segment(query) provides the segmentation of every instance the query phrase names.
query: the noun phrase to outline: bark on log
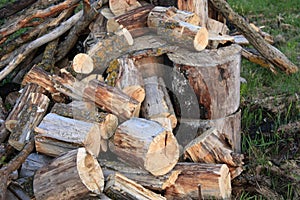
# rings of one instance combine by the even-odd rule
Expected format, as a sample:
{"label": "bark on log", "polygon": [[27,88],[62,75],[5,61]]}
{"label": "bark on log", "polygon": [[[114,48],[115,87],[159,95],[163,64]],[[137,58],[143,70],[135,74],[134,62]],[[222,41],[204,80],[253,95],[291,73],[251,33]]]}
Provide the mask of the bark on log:
{"label": "bark on log", "polygon": [[72,119],[67,118],[51,113],[50,113],[45,116],[43,120],[40,124],[35,130],[35,142],[36,150],[41,153],[51,156],[56,157],[73,149],[80,147],[85,147],[87,151],[94,156],[98,156],[100,151],[100,140],[101,140],[99,127],[95,124]]}
{"label": "bark on log", "polygon": [[122,174],[128,178],[136,182],[146,188],[152,190],[161,192],[174,184],[177,178],[180,173],[180,171],[173,170],[170,172],[164,175],[156,177],[145,170],[127,165],[121,162],[115,161],[111,161],[100,159],[99,162],[103,171],[103,172],[105,179],[111,174],[115,172],[118,172]]}
{"label": "bark on log", "polygon": [[209,50],[205,50],[201,52],[190,52],[179,48],[176,52],[167,54],[170,59],[174,64],[177,70],[186,76],[198,99],[200,110],[200,119],[215,119],[222,118],[236,112],[238,110],[240,98],[240,74],[241,54],[240,56],[241,47],[237,45],[232,45],[228,47],[220,48],[215,51]]}
{"label": "bark on log", "polygon": [[26,177],[34,176],[35,172],[40,168],[51,163],[52,158],[49,157],[45,155],[35,153],[31,153],[26,159],[24,163],[23,162],[22,166],[20,170],[20,173],[19,178]]}
{"label": "bark on log", "polygon": [[[133,166],[140,167],[148,171],[155,176],[163,175],[169,172],[174,166],[176,164],[179,157],[179,149],[178,144],[175,138],[171,132],[165,130],[161,125],[156,122],[144,119],[138,118],[133,118],[123,123],[118,127],[114,136],[112,150],[117,156],[125,162]],[[156,162],[159,160],[161,162]]]}
{"label": "bark on log", "polygon": [[170,119],[172,128],[175,128],[177,124],[177,119],[168,93],[163,79],[160,77],[153,76],[153,77],[146,78],[144,79],[145,85],[146,96],[144,101],[142,105],[142,115],[147,119],[153,119],[162,117]]}
{"label": "bark on log", "polygon": [[0,8],[0,18],[4,19],[22,10],[31,4],[37,1],[38,0],[19,0],[12,3],[7,4],[4,6]]}
{"label": "bark on log", "polygon": [[102,193],[104,186],[104,179],[102,171],[100,166],[96,159],[83,148],[79,148],[69,152],[59,157],[53,161],[49,165],[42,168],[37,171],[34,177],[33,184],[35,197],[37,200],[44,199],[80,199],[85,198],[87,199],[92,196],[99,195]]}
{"label": "bark on log", "polygon": [[118,16],[128,12],[129,11],[136,8],[141,6],[141,4],[136,0],[128,0],[130,1],[124,0],[109,0],[109,5],[110,9],[114,15]]}
{"label": "bark on log", "polygon": [[178,177],[174,185],[166,189],[165,196],[169,199],[198,199],[198,189],[199,183],[201,186],[201,192],[204,199],[230,199],[231,193],[231,180],[229,171],[228,167],[224,164],[211,164],[189,163],[179,163],[175,166],[174,170],[180,170],[181,172]]}
{"label": "bark on log", "polygon": [[108,179],[104,191],[108,196],[114,199],[119,199],[138,200],[167,200],[164,197],[149,190],[145,188],[139,184],[129,179],[121,174],[117,172],[112,174],[108,177]]}
{"label": "bark on log", "polygon": [[225,164],[236,167],[244,165],[242,161],[244,155],[240,154],[235,154],[232,149],[225,136],[221,134],[214,128],[213,128],[206,131],[199,136],[193,140],[186,146],[184,148],[184,158],[192,160],[193,162],[204,163],[214,163]]}
{"label": "bark on log", "polygon": [[164,74],[165,74],[164,67],[162,67],[163,65],[163,57],[158,55],[159,56],[154,56],[148,55],[150,56],[138,55],[134,55],[136,56],[132,56],[135,65],[142,74],[143,79],[144,78],[148,78],[154,76],[160,76]]}
{"label": "bark on log", "polygon": [[80,53],[73,58],[72,69],[77,73],[87,74],[91,73],[94,69],[94,64],[92,59],[88,54]]}
{"label": "bark on log", "polygon": [[208,43],[208,32],[206,28],[191,24],[194,22],[189,22],[189,20],[182,19],[182,17],[176,15],[177,10],[173,7],[167,9],[163,7],[155,7],[149,14],[147,23],[149,27],[154,29],[158,35],[170,42],[186,48],[198,51],[205,49]]}
{"label": "bark on log", "polygon": [[211,3],[232,23],[248,40],[261,54],[264,57],[271,63],[278,67],[279,68],[283,71],[288,74],[295,73],[298,71],[298,67],[294,64],[281,52],[273,46],[267,43],[260,34],[253,29],[241,16],[234,12],[230,6],[226,1],[222,0],[211,0]]}

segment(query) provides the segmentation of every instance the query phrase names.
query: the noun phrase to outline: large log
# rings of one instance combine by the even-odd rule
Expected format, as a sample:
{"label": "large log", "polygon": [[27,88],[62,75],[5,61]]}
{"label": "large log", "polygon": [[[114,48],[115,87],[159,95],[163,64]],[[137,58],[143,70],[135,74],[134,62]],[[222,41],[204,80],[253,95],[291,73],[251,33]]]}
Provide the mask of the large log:
{"label": "large log", "polygon": [[174,64],[178,71],[182,73],[186,76],[198,99],[200,110],[200,119],[215,119],[222,118],[236,112],[239,108],[240,94],[240,79],[241,51],[241,47],[237,45],[231,45],[231,46],[220,48],[214,51],[210,50],[205,50],[201,52],[192,52],[181,49],[167,55]]}
{"label": "large log", "polygon": [[69,152],[54,160],[48,165],[38,170],[34,176],[33,185],[35,197],[37,200],[52,199],[61,199],[61,200],[89,198],[96,195],[100,195],[102,193],[104,186],[104,179],[102,171],[100,166],[96,159],[83,148],[80,148]]}
{"label": "large log", "polygon": [[156,30],[157,34],[169,42],[174,43],[180,46],[190,49],[198,51],[205,49],[208,43],[208,32],[206,28],[194,25],[188,20],[188,22],[184,21],[185,19],[176,15],[177,12],[179,12],[176,8],[172,7],[171,8],[159,7],[155,7],[149,14],[147,23],[149,27]]}
{"label": "large log", "polygon": [[166,198],[149,190],[145,188],[139,184],[129,179],[121,174],[117,172],[114,173],[110,175],[109,174],[108,180],[106,183],[104,191],[108,196],[114,199],[119,199],[138,200],[165,200]]}
{"label": "large log", "polygon": [[88,152],[94,156],[98,156],[100,149],[100,139],[101,141],[99,126],[95,124],[72,119],[67,118],[57,115],[53,113],[50,113],[45,116],[43,120],[40,124],[35,130],[35,144],[37,152],[43,153],[47,155],[56,157],[73,149],[80,147],[85,147]]}
{"label": "large log", "polygon": [[148,171],[152,174],[156,176],[164,175],[170,171],[175,165],[179,157],[179,149],[178,144],[175,138],[171,132],[165,130],[159,123],[152,121],[140,118],[133,118],[121,124],[117,129],[114,136],[112,150],[115,154],[125,162],[133,166],[140,167]]}
{"label": "large log", "polygon": [[231,180],[228,167],[224,164],[211,164],[189,163],[179,163],[175,166],[174,170],[180,170],[181,172],[178,177],[174,185],[166,189],[165,196],[169,199],[199,199],[199,193],[198,188],[201,184],[201,192],[204,199],[230,199],[231,195]]}

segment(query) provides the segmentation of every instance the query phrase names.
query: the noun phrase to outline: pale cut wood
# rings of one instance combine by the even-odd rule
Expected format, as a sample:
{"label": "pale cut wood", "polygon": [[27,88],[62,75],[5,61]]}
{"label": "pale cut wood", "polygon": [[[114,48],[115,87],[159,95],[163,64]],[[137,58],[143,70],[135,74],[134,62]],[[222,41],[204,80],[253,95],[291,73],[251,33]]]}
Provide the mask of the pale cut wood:
{"label": "pale cut wood", "polygon": [[91,73],[92,72],[94,68],[94,64],[92,58],[87,54],[83,53],[79,53],[73,58],[73,62],[72,67],[76,73],[87,74]]}
{"label": "pale cut wood", "polygon": [[198,51],[205,49],[208,44],[208,33],[207,28],[194,25],[179,18],[173,17],[177,11],[176,9],[172,7],[167,9],[163,7],[155,7],[149,14],[147,23],[149,27],[154,29],[157,33],[160,36],[169,42],[173,43],[186,48]]}
{"label": "pale cut wood", "polygon": [[50,156],[56,157],[73,149],[80,147],[85,147],[88,152],[94,156],[98,156],[100,149],[100,142],[101,138],[100,133],[99,126],[95,124],[67,118],[57,115],[53,113],[50,113],[45,116],[43,120],[37,128],[35,128],[35,144],[37,152],[43,153]]}
{"label": "pale cut wood", "polygon": [[201,192],[204,199],[230,199],[231,195],[231,180],[229,171],[228,167],[224,164],[212,164],[190,163],[179,163],[175,166],[174,170],[180,170],[181,172],[178,177],[174,185],[166,189],[165,196],[168,199],[198,199],[199,196],[198,191],[198,186],[201,185]]}
{"label": "pale cut wood", "polygon": [[226,46],[226,45],[228,46],[234,42],[234,37],[227,35],[221,35],[217,33],[211,32],[209,32],[208,40],[209,40],[208,44],[208,48],[212,49],[216,49],[220,46],[218,45]]}
{"label": "pale cut wood", "polygon": [[164,81],[161,77],[153,76],[152,77],[146,78],[144,79],[146,95],[145,99],[142,105],[142,115],[147,119],[152,119],[160,117],[164,117],[170,119],[172,128],[175,128],[177,124],[177,120],[176,116],[174,112],[173,106],[171,102],[170,97],[167,91]]}
{"label": "pale cut wood", "polygon": [[155,176],[163,175],[169,172],[174,166],[177,162],[179,157],[179,149],[178,144],[176,139],[171,132],[165,130],[159,123],[152,121],[140,118],[133,118],[121,124],[117,129],[115,133],[113,141],[113,145],[110,149],[121,159],[125,162],[133,166],[139,167],[146,170]]}
{"label": "pale cut wood", "polygon": [[209,18],[208,17],[207,29],[210,33],[211,32],[221,35],[227,35],[229,33],[229,29],[226,24],[216,20]]}
{"label": "pale cut wood", "polygon": [[141,6],[141,4],[136,0],[109,0],[109,4],[110,10],[111,10],[113,14],[117,16],[125,13],[133,9]]}
{"label": "pale cut wood", "polygon": [[54,160],[48,165],[42,168],[37,171],[34,177],[33,184],[34,193],[37,200],[52,199],[59,199],[63,200],[89,198],[96,195],[100,195],[102,193],[104,186],[104,179],[102,171],[100,166],[96,159],[83,148],[78,148],[67,153],[59,157]]}
{"label": "pale cut wood", "polygon": [[120,199],[139,200],[165,200],[166,198],[149,190],[145,188],[139,184],[129,179],[121,174],[117,172],[112,174],[108,177],[108,179],[104,191],[109,197],[116,199]]}

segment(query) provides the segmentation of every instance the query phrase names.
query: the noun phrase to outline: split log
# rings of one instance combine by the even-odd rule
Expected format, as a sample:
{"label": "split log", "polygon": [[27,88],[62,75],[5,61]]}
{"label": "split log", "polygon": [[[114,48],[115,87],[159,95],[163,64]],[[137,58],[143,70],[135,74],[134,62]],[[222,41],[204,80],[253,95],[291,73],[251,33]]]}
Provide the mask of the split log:
{"label": "split log", "polygon": [[27,93],[28,89],[20,99],[17,106],[22,109],[16,109],[20,111],[17,115],[17,119],[12,120],[11,118],[5,122],[10,125],[5,125],[11,132],[8,142],[12,146],[19,151],[22,150],[25,145],[33,135],[34,128],[39,124],[47,111],[48,106],[50,101],[48,97],[43,94],[39,93]]}
{"label": "split log", "polygon": [[72,69],[77,73],[88,74],[92,72],[94,68],[93,60],[92,59],[88,54],[80,53],[73,58]]}
{"label": "split log", "polygon": [[192,52],[181,49],[179,49],[175,52],[167,54],[170,59],[174,64],[177,70],[186,76],[198,99],[200,110],[200,119],[215,119],[222,118],[236,112],[238,110],[240,101],[240,83],[241,47],[237,45],[231,45],[231,46],[220,48],[215,51],[209,50],[205,50],[201,52]]}
{"label": "split log", "polygon": [[198,51],[205,49],[208,43],[208,32],[206,28],[191,24],[191,22],[183,21],[181,17],[177,17],[176,12],[178,11],[173,7],[167,9],[163,7],[155,7],[149,14],[147,23],[149,27],[155,29],[158,35],[170,42],[186,48]]}
{"label": "split log", "polygon": [[295,73],[298,71],[298,67],[294,64],[281,52],[273,46],[267,43],[260,34],[253,29],[245,20],[245,19],[233,11],[229,4],[226,1],[222,0],[211,0],[211,2],[229,21],[231,23],[245,36],[248,40],[261,54],[264,57],[271,63],[279,68],[283,71],[288,74]]}
{"label": "split log", "polygon": [[136,37],[141,36],[148,32],[150,30],[147,28],[147,18],[149,13],[152,9],[154,5],[144,5],[146,6],[138,7],[129,11],[124,14],[108,19],[107,23],[106,28],[108,32],[114,32],[121,28],[125,28],[131,33],[132,37]]}
{"label": "split log", "polygon": [[21,178],[24,177],[34,176],[35,172],[40,168],[51,163],[52,158],[49,157],[45,155],[35,153],[31,153],[26,159],[22,166],[20,170],[20,176]]}
{"label": "split log", "polygon": [[161,125],[156,122],[140,118],[133,118],[121,124],[117,129],[114,136],[112,150],[117,156],[125,162],[133,166],[140,167],[148,171],[155,176],[163,175],[167,173],[174,167],[178,160],[179,156],[179,149],[178,144],[175,138],[171,132],[165,130]]}
{"label": "split log", "polygon": [[80,147],[85,147],[87,151],[94,156],[98,156],[100,149],[100,133],[98,125],[91,123],[81,121],[67,118],[51,113],[50,113],[45,116],[43,120],[37,128],[35,128],[35,144],[37,152],[43,153],[50,156],[56,157],[73,149]]}
{"label": "split log", "polygon": [[177,178],[180,173],[180,171],[173,170],[170,172],[164,175],[156,177],[151,174],[147,171],[142,169],[130,166],[127,165],[122,162],[115,161],[111,161],[100,159],[99,162],[103,171],[103,172],[105,179],[111,174],[115,173],[113,172],[118,172],[122,174],[128,178],[132,180],[146,188],[149,189],[160,192],[164,190],[168,187],[172,186],[175,182]]}
{"label": "split log", "polygon": [[121,15],[133,9],[141,6],[141,4],[136,0],[109,0],[109,7],[113,14],[117,16],[120,15]]}
{"label": "split log", "polygon": [[150,56],[152,55],[146,56],[142,55],[138,54],[139,55],[134,55],[131,57],[134,61],[135,66],[136,66],[141,73],[143,78],[148,78],[154,76],[160,76],[164,74],[165,74],[163,64],[163,57],[159,55],[155,56]]}
{"label": "split log", "polygon": [[216,129],[213,128],[206,131],[199,136],[195,139],[190,142],[184,149],[184,158],[192,160],[193,162],[206,163],[216,163],[225,164],[236,167],[244,165],[242,161],[244,155],[240,154],[235,154],[232,149],[230,145],[226,140],[225,135],[219,133]]}
{"label": "split log", "polygon": [[160,77],[153,76],[153,77],[146,78],[144,79],[146,95],[145,99],[142,105],[142,115],[147,119],[153,119],[162,117],[170,119],[172,128],[175,128],[177,124],[177,119],[174,112],[173,106],[171,102],[170,97],[168,93],[163,79]]}
{"label": "split log", "polygon": [[80,199],[84,198],[87,199],[92,196],[99,195],[102,193],[104,186],[104,179],[102,171],[100,166],[96,159],[83,148],[79,148],[69,152],[59,157],[52,161],[49,165],[42,168],[37,171],[34,177],[33,184],[34,192],[36,200],[45,199]]}
{"label": "split log", "polygon": [[237,177],[242,173],[244,169],[243,170],[243,166],[234,167],[232,166],[227,166],[229,167],[229,171],[231,176],[231,180],[235,179]]}
{"label": "split log", "polygon": [[220,35],[216,33],[210,32],[209,31],[208,41],[209,39],[208,46],[206,46],[210,49],[216,49],[223,46],[228,46],[234,42],[234,37],[227,35]]}
{"label": "split log", "polygon": [[225,35],[229,33],[229,30],[226,24],[210,18],[208,18],[207,29],[210,33],[211,32],[221,35]]}
{"label": "split log", "polygon": [[114,114],[119,117],[119,121],[123,121],[132,117],[140,115],[139,114],[139,102],[132,98],[127,95],[119,89],[115,87],[110,86],[102,82],[96,80],[92,80],[86,87],[84,90],[84,97],[96,103],[96,105],[105,110]]}
{"label": "split log", "polygon": [[145,188],[139,184],[129,179],[121,174],[117,172],[112,174],[108,177],[108,179],[104,191],[108,196],[114,199],[120,199],[139,200],[165,200],[166,198],[149,190]]}
{"label": "split log", "polygon": [[208,27],[208,1],[206,0],[178,0],[177,3],[178,7],[180,10],[184,10],[192,12],[199,16],[200,20],[200,23],[196,25],[199,25],[203,27]]}
{"label": "split log", "polygon": [[181,172],[178,177],[174,185],[166,189],[165,196],[169,199],[198,199],[199,196],[198,191],[198,186],[201,185],[201,192],[204,199],[230,199],[231,193],[231,180],[228,167],[224,164],[211,164],[189,163],[179,163],[175,166],[174,170],[180,170]]}

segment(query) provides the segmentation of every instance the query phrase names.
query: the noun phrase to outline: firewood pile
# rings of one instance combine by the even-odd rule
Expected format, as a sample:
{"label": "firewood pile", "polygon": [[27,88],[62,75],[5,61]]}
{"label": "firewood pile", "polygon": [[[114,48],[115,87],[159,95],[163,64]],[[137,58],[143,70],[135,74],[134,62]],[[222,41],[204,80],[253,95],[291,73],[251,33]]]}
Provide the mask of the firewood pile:
{"label": "firewood pile", "polygon": [[[242,43],[251,43],[251,37],[241,31],[245,35],[229,36],[224,16],[227,18],[228,4],[222,0],[213,0],[208,4],[206,0],[147,2],[115,0],[82,1],[76,0],[20,1],[2,8],[1,16],[5,19],[0,31],[1,58],[0,63],[0,81],[10,80],[22,86],[11,109],[6,109],[0,97],[0,150],[1,168],[0,199],[220,199],[231,199],[231,180],[237,177],[243,170],[243,158],[240,145],[240,124],[241,114],[239,109],[240,71]],[[296,72],[294,66],[282,55],[274,62],[255,46],[268,66],[275,72],[275,66],[289,73]],[[3,102],[10,96],[3,92]],[[22,35],[15,38],[14,34],[22,31]],[[255,33],[262,37],[262,32],[258,29]],[[222,5],[226,7],[225,11],[221,10]]]}

